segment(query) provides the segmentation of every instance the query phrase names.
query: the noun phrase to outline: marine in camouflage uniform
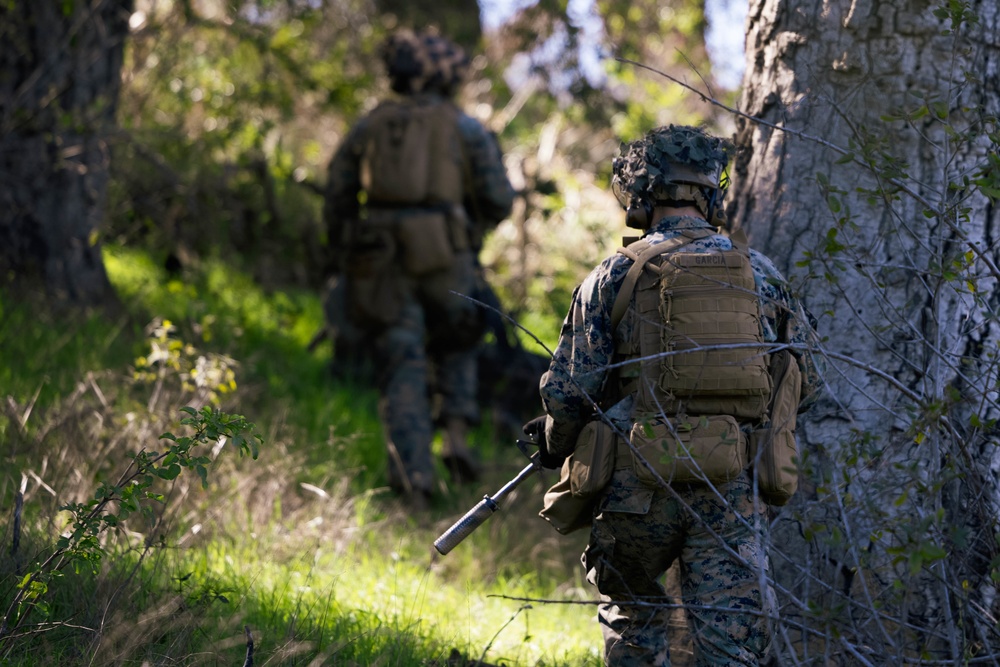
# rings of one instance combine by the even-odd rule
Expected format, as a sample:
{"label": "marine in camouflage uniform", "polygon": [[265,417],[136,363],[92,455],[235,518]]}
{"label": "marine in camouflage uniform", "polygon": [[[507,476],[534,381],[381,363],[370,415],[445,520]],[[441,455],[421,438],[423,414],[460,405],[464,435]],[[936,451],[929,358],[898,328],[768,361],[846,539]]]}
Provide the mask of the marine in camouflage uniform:
{"label": "marine in camouflage uniform", "polygon": [[[758,665],[769,644],[766,603],[760,585],[768,564],[761,537],[767,526],[765,505],[755,498],[746,470],[729,483],[672,485],[662,489],[645,486],[636,478],[631,457],[619,455],[612,478],[595,507],[589,543],[582,557],[588,579],[600,592],[599,619],[605,641],[605,662],[609,665],[670,665],[665,593],[660,581],[668,568],[678,560],[682,597],[691,630],[697,665]],[[579,431],[592,418],[596,401],[623,434],[631,432],[635,394],[616,396],[612,365],[621,361],[619,342],[631,340],[638,324],[634,300],[616,330],[612,332],[612,307],[633,260],[620,253],[603,260],[576,289],[549,370],[541,377],[540,390],[547,417],[524,426],[528,435],[538,435],[546,467],[556,467],[573,451]],[[713,188],[688,188],[680,201],[668,178],[667,162],[692,164],[718,176],[728,159],[732,145],[691,128],[673,126],[649,132],[644,139],[622,147],[625,155],[616,161],[614,185],[628,210],[629,225],[646,229],[644,239],[654,244],[670,240],[688,230],[716,230],[706,219],[722,222]],[[785,279],[768,258],[751,249],[751,263],[761,308],[764,341],[793,343],[803,377],[801,410],[816,400],[822,368],[807,350],[815,335],[811,317],[789,291]],[[728,235],[716,233],[686,244],[678,252],[706,252],[734,248]]]}
{"label": "marine in camouflage uniform", "polygon": [[[451,99],[468,70],[468,58],[461,48],[431,30],[418,34],[402,29],[389,38],[382,53],[393,89],[404,102],[419,105],[448,105],[456,120],[459,140],[454,159],[462,162],[464,195],[461,203],[469,222],[468,249],[456,251],[454,266],[446,283],[437,278],[420,280],[406,276],[396,260],[383,267],[388,291],[364,294],[352,290],[353,277],[369,269],[369,257],[381,262],[387,252],[367,235],[367,220],[375,209],[393,210],[403,214],[421,209],[421,203],[381,205],[370,196],[362,206],[362,158],[371,136],[372,113],[356,122],[330,162],[324,215],[337,259],[333,268],[346,274],[343,316],[372,340],[380,398],[380,414],[389,455],[389,483],[398,492],[408,494],[414,508],[422,507],[434,489],[434,466],[431,451],[435,422],[444,426],[444,461],[457,479],[474,479],[478,470],[465,442],[466,427],[478,420],[476,361],[476,346],[481,335],[482,315],[477,304],[455,295],[431,300],[430,296],[451,290],[474,297],[483,280],[477,257],[484,235],[510,213],[514,194],[503,165],[501,152],[495,136],[474,119],[458,110]],[[355,316],[359,308],[378,311],[387,297],[398,306],[384,322],[372,317],[360,322]]]}

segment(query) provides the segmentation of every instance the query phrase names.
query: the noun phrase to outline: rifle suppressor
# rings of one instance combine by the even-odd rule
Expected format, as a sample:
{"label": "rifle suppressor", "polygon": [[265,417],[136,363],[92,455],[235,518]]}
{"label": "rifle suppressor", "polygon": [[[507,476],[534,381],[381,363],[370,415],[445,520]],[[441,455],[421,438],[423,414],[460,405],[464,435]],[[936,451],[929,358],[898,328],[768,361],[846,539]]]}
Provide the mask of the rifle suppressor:
{"label": "rifle suppressor", "polygon": [[537,471],[541,466],[538,460],[538,455],[536,452],[531,458],[531,463],[527,466],[513,479],[508,482],[492,497],[488,495],[446,531],[434,542],[434,546],[441,555],[446,555],[499,509],[499,501],[515,489],[518,485]]}

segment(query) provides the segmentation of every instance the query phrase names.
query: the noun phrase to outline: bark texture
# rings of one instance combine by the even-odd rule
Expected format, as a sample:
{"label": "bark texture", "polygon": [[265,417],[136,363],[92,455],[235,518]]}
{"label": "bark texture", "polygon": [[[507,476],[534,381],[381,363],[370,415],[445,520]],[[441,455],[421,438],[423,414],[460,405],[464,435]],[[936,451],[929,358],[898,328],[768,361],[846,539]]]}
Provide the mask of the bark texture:
{"label": "bark texture", "polygon": [[741,119],[736,139],[744,151],[734,166],[730,216],[797,283],[826,338],[829,390],[825,401],[799,422],[806,486],[793,505],[776,516],[775,541],[791,548],[773,553],[783,614],[818,630],[821,620],[832,622],[840,635],[786,630],[777,647],[792,664],[826,660],[833,645],[841,662],[902,665],[924,650],[944,660],[998,654],[997,602],[1000,453],[996,437],[997,323],[1000,215],[994,202],[975,186],[996,150],[996,119],[1000,109],[1000,9],[993,1],[977,0],[950,8],[969,13],[956,23],[936,3],[895,0],[751,0],[747,24],[747,64],[740,110],[761,121]]}
{"label": "bark texture", "polygon": [[98,233],[103,220],[110,154],[108,135],[114,127],[124,44],[133,0],[69,0],[65,2],[16,0],[0,5],[0,282],[21,291],[41,286],[50,296],[83,305],[103,304],[112,294],[102,262]]}

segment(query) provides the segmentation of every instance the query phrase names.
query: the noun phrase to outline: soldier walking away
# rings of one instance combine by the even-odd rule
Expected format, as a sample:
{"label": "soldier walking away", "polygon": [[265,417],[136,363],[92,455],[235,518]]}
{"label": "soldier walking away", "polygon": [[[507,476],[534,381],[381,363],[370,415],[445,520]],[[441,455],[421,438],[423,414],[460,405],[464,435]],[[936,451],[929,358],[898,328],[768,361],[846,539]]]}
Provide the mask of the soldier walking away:
{"label": "soldier walking away", "polygon": [[[523,430],[539,442],[543,466],[557,468],[573,453],[602,440],[594,425],[607,429],[615,457],[604,468],[590,523],[590,539],[582,558],[588,579],[600,593],[599,615],[606,665],[670,665],[667,595],[660,581],[669,567],[677,561],[683,604],[691,631],[696,665],[759,666],[769,648],[769,588],[761,589],[768,565],[762,538],[767,528],[766,507],[749,443],[768,418],[773,381],[769,360],[791,347],[796,369],[792,414],[816,401],[821,371],[810,352],[815,325],[770,259],[746,246],[743,232],[721,233],[724,170],[735,147],[729,142],[693,127],[671,126],[650,131],[640,140],[625,144],[614,164],[613,187],[626,212],[626,225],[641,230],[643,236],[597,266],[576,290],[552,362],[539,383],[545,415],[526,424]],[[604,421],[594,422],[596,405]]]}
{"label": "soldier walking away", "polygon": [[435,485],[431,447],[435,426],[443,427],[443,460],[454,481],[474,481],[479,467],[466,442],[467,428],[478,420],[476,350],[483,331],[483,314],[475,303],[454,293],[475,297],[480,278],[477,256],[484,235],[510,213],[514,197],[496,137],[474,119],[462,112],[452,100],[470,65],[464,50],[432,30],[417,33],[402,29],[387,39],[382,54],[395,97],[384,101],[353,126],[330,162],[324,215],[335,256],[333,264],[344,290],[343,317],[372,343],[380,400],[379,410],[389,455],[389,484],[418,510],[427,504]]}

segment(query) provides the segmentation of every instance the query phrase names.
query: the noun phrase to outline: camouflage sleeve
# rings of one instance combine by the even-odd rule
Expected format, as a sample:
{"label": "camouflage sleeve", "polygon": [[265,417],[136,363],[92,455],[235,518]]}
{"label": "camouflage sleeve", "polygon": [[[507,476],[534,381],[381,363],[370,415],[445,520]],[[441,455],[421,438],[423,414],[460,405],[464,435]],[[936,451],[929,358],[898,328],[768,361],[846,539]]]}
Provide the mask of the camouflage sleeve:
{"label": "camouflage sleeve", "polygon": [[362,152],[366,122],[363,119],[353,126],[333,156],[328,167],[327,181],[324,197],[323,217],[327,231],[327,245],[331,258],[332,270],[337,270],[337,260],[344,249],[351,223],[358,219],[360,206],[358,197],[361,190],[360,175],[360,161]]}
{"label": "camouflage sleeve", "polygon": [[611,327],[611,310],[623,273],[611,269],[619,261],[614,257],[607,259],[593,271],[575,291],[569,311],[564,321],[549,370],[541,377],[540,393],[547,416],[546,437],[550,452],[567,456],[574,449],[577,436],[594,411],[593,407],[600,399],[614,354],[615,347]]}
{"label": "camouflage sleeve", "polygon": [[805,411],[818,400],[823,384],[822,376],[825,370],[823,359],[817,353],[819,340],[815,320],[798,299],[790,293],[787,281],[768,258],[753,250],[751,254],[758,292],[761,296],[761,307],[765,342],[791,343],[801,372],[802,386],[799,411]]}
{"label": "camouflage sleeve", "polygon": [[513,207],[514,192],[502,161],[502,154],[497,138],[480,123],[466,114],[459,114],[459,126],[463,144],[463,148],[470,171],[471,183],[467,189],[464,204],[467,212],[482,232],[488,231],[509,215]]}

